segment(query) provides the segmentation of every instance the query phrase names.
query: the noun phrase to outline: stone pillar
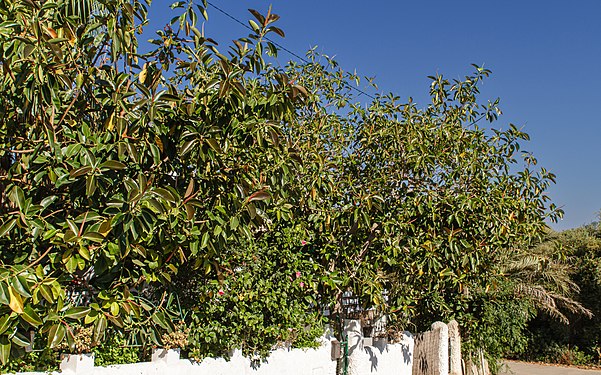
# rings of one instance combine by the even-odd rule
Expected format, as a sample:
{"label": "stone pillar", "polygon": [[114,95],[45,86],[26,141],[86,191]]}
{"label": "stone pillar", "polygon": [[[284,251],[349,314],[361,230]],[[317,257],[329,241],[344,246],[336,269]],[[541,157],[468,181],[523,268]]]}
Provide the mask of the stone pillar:
{"label": "stone pillar", "polygon": [[461,345],[461,340],[458,323],[454,319],[448,323],[448,329],[450,352],[450,375],[462,375],[462,368]]}
{"label": "stone pillar", "polygon": [[447,325],[441,322],[432,323],[431,330],[417,335],[415,339],[415,343],[413,363],[413,375],[449,375],[449,342],[448,329]]}

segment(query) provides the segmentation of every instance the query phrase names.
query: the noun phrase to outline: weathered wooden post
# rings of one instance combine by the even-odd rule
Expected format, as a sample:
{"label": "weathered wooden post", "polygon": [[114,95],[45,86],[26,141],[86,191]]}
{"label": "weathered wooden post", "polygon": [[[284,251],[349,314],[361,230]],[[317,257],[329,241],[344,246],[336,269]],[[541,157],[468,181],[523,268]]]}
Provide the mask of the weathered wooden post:
{"label": "weathered wooden post", "polygon": [[462,375],[462,368],[461,345],[461,340],[458,323],[454,319],[448,323],[448,329],[450,352],[450,375]]}
{"label": "weathered wooden post", "polygon": [[413,375],[449,375],[449,335],[447,325],[441,322],[432,323],[431,330],[417,335],[415,341],[413,364]]}
{"label": "weathered wooden post", "polygon": [[487,360],[482,349],[477,351],[476,358],[469,358],[466,362],[466,375],[489,375],[491,374]]}

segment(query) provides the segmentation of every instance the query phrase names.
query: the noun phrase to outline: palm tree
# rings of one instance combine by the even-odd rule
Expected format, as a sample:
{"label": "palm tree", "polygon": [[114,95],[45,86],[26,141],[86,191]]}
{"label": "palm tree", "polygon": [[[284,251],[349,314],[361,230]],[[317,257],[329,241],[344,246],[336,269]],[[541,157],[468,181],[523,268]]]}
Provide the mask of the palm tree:
{"label": "palm tree", "polygon": [[514,294],[517,298],[528,298],[532,303],[534,308],[565,324],[570,324],[566,313],[581,315],[592,317],[592,312],[571,297],[579,293],[579,286],[570,278],[573,270],[568,258],[564,255],[564,249],[558,241],[558,234],[549,230],[546,239],[536,246],[526,250],[517,250],[509,253],[501,267],[501,273],[508,278]]}

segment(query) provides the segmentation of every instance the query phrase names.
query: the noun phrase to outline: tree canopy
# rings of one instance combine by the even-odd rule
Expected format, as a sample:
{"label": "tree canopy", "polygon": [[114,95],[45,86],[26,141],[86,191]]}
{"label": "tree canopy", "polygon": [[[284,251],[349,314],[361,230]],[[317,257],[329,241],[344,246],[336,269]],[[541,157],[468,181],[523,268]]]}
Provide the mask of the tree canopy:
{"label": "tree canopy", "polygon": [[0,360],[22,354],[34,331],[50,348],[65,343],[73,348],[75,327],[93,327],[93,339],[101,342],[106,328],[126,332],[137,340],[157,345],[181,322],[190,328],[192,351],[200,356],[221,354],[235,346],[262,356],[278,343],[309,344],[322,326],[322,307],[329,306],[333,316],[341,312],[340,299],[347,291],[360,297],[363,308],[376,308],[390,315],[399,326],[429,324],[432,319],[470,316],[476,297],[504,276],[497,264],[508,252],[528,247],[544,233],[544,220],[561,214],[549,201],[545,191],[555,178],[519,147],[529,136],[513,125],[499,131],[480,124],[498,120],[499,101],[480,101],[478,86],[491,72],[481,67],[459,81],[431,76],[430,103],[422,108],[411,100],[404,104],[395,94],[377,95],[371,103],[361,104],[351,88],[357,77],[341,70],[333,59],[310,52],[306,61],[271,64],[278,50],[268,36],[285,35],[275,24],[279,16],[252,11],[251,34],[233,42],[226,52],[196,26],[206,14],[206,4],[173,3],[180,15],[156,34],[151,52],[139,53],[137,37],[147,23],[147,1],[109,0],[83,2],[14,0],[0,3],[0,161]]}

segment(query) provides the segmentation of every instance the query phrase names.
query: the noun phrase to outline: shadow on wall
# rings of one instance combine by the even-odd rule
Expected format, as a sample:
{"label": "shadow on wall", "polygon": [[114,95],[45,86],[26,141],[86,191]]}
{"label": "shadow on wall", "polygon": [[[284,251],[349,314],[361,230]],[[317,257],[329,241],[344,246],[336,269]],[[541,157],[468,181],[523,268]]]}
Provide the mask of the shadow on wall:
{"label": "shadow on wall", "polygon": [[[364,348],[370,357],[369,359],[371,366],[371,371],[377,371],[378,365],[378,358],[375,354],[373,349],[377,347],[368,347],[370,346]],[[382,354],[384,350],[380,350],[380,354]]]}
{"label": "shadow on wall", "polygon": [[413,348],[408,344],[404,342],[401,344],[403,356],[403,360],[404,364],[408,365],[412,365],[412,360]]}
{"label": "shadow on wall", "polygon": [[347,339],[349,349],[348,354],[348,373],[352,375],[371,375],[382,374],[411,375],[412,371],[414,343],[414,339],[412,334],[408,332],[403,333],[397,342],[389,344],[387,338],[380,338],[364,337],[360,320],[345,320],[343,336]]}
{"label": "shadow on wall", "polygon": [[[380,340],[374,340],[373,345],[363,347],[368,354],[372,372],[377,371],[378,367],[378,358],[383,356],[387,351],[387,354],[390,350],[387,340],[384,339]],[[403,363],[406,365],[412,365],[412,349],[410,345],[406,342],[402,342],[397,345],[400,345],[401,349]],[[406,333],[407,337],[410,333]],[[379,353],[375,353],[377,349]]]}

